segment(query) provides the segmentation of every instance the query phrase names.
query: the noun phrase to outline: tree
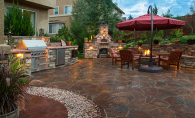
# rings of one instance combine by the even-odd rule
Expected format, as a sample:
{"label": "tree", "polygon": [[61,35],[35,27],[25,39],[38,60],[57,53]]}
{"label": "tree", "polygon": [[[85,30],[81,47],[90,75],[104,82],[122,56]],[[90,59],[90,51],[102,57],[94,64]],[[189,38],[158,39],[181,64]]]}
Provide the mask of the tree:
{"label": "tree", "polygon": [[[158,9],[155,3],[154,2],[154,7],[152,8],[153,14],[153,15],[157,15],[158,13],[158,11],[159,7]],[[151,14],[151,11],[149,9],[149,14]]]}
{"label": "tree", "polygon": [[194,25],[195,24],[194,21],[195,7],[195,2],[194,0],[190,7],[190,14],[188,13],[184,18],[186,22],[186,23],[191,29],[191,33],[193,33]]}
{"label": "tree", "polygon": [[120,19],[117,14],[113,14],[112,12],[114,11],[114,5],[112,2],[112,0],[76,0],[76,2],[73,2],[73,10],[72,12],[73,16],[70,20],[71,24],[70,27],[71,33],[81,49],[84,46],[82,46],[84,42],[84,37],[88,37],[88,39],[90,35],[97,35],[99,30],[99,29],[98,25],[103,23],[103,22],[109,25],[109,31],[111,31],[112,32],[114,27],[116,27],[116,23],[120,22]]}
{"label": "tree", "polygon": [[128,18],[128,20],[133,19],[132,15],[130,14]]}
{"label": "tree", "polygon": [[173,16],[170,12],[171,8],[169,8],[165,14],[162,14],[163,18],[164,17],[172,18]]}
{"label": "tree", "polygon": [[155,3],[154,2],[154,6],[153,10],[152,10],[154,15],[157,15],[158,13],[158,11],[159,7],[158,9]]}
{"label": "tree", "polygon": [[34,27],[33,29],[32,24],[30,18],[30,13],[28,11],[24,12],[22,12],[19,8],[19,4],[15,5],[13,2],[13,6],[9,9],[8,10],[4,16],[4,34],[7,35],[9,30],[10,31],[13,32],[14,35],[17,36],[33,36],[35,34],[34,31]]}

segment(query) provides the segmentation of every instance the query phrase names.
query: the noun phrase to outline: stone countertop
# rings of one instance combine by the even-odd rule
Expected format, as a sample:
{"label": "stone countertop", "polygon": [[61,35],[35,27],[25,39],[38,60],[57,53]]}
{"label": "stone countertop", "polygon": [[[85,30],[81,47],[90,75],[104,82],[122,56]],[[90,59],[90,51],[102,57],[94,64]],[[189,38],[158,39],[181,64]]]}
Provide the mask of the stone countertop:
{"label": "stone countertop", "polygon": [[48,49],[62,49],[65,48],[63,49],[72,48],[78,48],[78,46],[58,46],[56,47],[48,47]]}
{"label": "stone countertop", "polygon": [[33,50],[29,50],[21,49],[14,49],[10,50],[10,53],[14,54],[15,53],[28,53],[33,52]]}

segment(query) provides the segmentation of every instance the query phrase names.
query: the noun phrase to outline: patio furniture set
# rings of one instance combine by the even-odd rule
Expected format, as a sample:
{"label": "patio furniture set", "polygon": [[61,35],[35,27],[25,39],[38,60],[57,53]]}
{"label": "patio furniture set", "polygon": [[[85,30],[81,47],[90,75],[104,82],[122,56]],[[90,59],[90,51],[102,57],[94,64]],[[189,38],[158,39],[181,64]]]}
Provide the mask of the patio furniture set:
{"label": "patio furniture set", "polygon": [[[140,67],[141,63],[141,59],[143,58],[145,59],[149,59],[149,57],[142,56],[142,54],[139,54],[138,50],[135,49],[137,48],[132,48],[125,50],[120,50],[119,54],[116,53],[114,49],[111,48],[110,50],[112,59],[112,65],[117,62],[121,62],[121,67],[122,69],[123,65],[128,65],[129,68],[129,63],[132,63],[132,70],[134,70],[134,66],[137,66]],[[160,64],[161,61],[165,63],[166,63],[167,71],[170,67],[170,65],[176,65],[178,70],[180,61],[183,51],[181,50],[175,50],[168,53],[154,53],[154,55],[159,55],[154,57],[154,58],[158,59],[158,66],[163,66],[161,65]],[[136,65],[134,63],[134,62],[138,62],[138,64]],[[164,57],[168,57],[169,58],[164,58]]]}

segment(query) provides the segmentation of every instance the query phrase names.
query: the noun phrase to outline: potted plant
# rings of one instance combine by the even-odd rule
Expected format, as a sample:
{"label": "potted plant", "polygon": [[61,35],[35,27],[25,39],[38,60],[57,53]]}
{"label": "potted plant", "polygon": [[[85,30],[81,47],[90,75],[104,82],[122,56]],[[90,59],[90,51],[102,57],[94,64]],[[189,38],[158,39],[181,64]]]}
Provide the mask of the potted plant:
{"label": "potted plant", "polygon": [[143,43],[143,40],[136,41],[138,42],[138,47],[141,47]]}
{"label": "potted plant", "polygon": [[85,44],[86,43],[88,43],[88,38],[86,36],[84,39]]}
{"label": "potted plant", "polygon": [[91,41],[93,40],[89,40],[89,43],[93,42]]}
{"label": "potted plant", "polygon": [[55,42],[61,42],[61,38],[56,36],[55,38]]}
{"label": "potted plant", "polygon": [[163,39],[160,37],[154,37],[154,44],[159,44],[159,42]]}
{"label": "potted plant", "polygon": [[195,35],[190,35],[185,37],[184,37],[187,41],[188,45],[192,45],[195,44]]}
{"label": "potted plant", "polygon": [[66,40],[67,42],[67,46],[71,46],[71,37],[69,36],[68,35]]}
{"label": "potted plant", "polygon": [[[19,102],[20,102],[24,99],[22,98],[26,98],[26,91],[21,87],[23,86],[19,83],[19,79],[22,77],[20,76],[24,74],[27,72],[26,68],[24,64],[18,67],[17,65],[18,65],[20,59],[18,58],[14,58],[10,63],[10,64],[6,66],[7,65],[1,65],[0,68],[0,105],[0,117],[3,118],[12,118],[19,117]],[[26,77],[29,78],[29,76]],[[3,53],[2,54],[3,56]]]}

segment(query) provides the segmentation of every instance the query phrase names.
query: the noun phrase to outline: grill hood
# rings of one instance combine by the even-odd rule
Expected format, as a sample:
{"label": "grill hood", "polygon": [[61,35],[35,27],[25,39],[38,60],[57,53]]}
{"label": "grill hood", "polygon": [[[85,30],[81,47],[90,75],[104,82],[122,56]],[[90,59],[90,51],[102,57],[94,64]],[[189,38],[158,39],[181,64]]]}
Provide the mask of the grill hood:
{"label": "grill hood", "polygon": [[36,51],[39,50],[43,50],[47,49],[47,46],[43,40],[18,40],[18,41],[16,45],[16,49],[23,49]]}

